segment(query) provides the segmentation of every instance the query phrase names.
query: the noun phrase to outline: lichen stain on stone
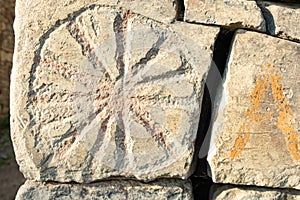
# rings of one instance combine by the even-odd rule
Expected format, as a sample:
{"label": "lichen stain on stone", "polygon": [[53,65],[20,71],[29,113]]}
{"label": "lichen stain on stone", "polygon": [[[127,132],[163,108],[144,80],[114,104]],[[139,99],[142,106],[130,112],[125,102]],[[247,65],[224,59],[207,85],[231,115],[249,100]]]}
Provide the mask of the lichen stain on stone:
{"label": "lichen stain on stone", "polygon": [[268,76],[264,75],[258,78],[256,82],[254,89],[250,96],[252,105],[252,107],[247,110],[244,115],[246,122],[243,122],[239,129],[237,138],[236,138],[233,149],[230,154],[231,159],[237,158],[241,156],[243,150],[249,141],[250,137],[249,128],[252,123],[261,121],[264,119],[269,119],[273,116],[269,114],[263,114],[257,113],[259,106],[264,100],[268,89],[271,87],[272,94],[273,96],[273,100],[277,108],[278,117],[277,120],[277,128],[283,133],[287,136],[287,147],[294,159],[300,161],[300,153],[299,146],[298,135],[293,126],[293,115],[291,109],[287,100],[283,92],[283,88],[281,83],[282,77],[277,75],[276,71],[271,70],[269,63],[266,68],[265,74],[271,74]]}
{"label": "lichen stain on stone", "polygon": [[300,161],[300,151],[298,146],[299,142],[297,138],[297,133],[294,128],[292,124],[293,124],[292,119],[293,115],[292,113],[289,105],[284,94],[283,93],[283,89],[282,85],[279,81],[283,80],[282,79],[281,77],[275,75],[271,77],[272,83],[272,92],[275,103],[278,108],[279,113],[278,117],[277,126],[282,132],[288,136],[287,141],[287,145],[288,149],[293,157],[297,160]]}
{"label": "lichen stain on stone", "polygon": [[246,132],[249,130],[247,125],[245,124],[247,123],[243,123],[239,129],[238,134],[238,136],[236,140],[235,141],[234,147],[232,151],[231,150],[230,158],[235,158],[240,156],[242,152],[242,149],[244,149],[246,145],[250,138],[250,134]]}
{"label": "lichen stain on stone", "polygon": [[269,82],[269,81],[267,78],[263,77],[262,78],[258,78],[257,83],[251,95],[250,95],[252,103],[252,108],[251,108],[246,111],[244,116],[247,118],[254,120],[256,122],[258,122],[262,120],[263,116],[260,114],[254,113],[259,109],[259,105],[264,101],[264,97],[266,94],[268,88]]}

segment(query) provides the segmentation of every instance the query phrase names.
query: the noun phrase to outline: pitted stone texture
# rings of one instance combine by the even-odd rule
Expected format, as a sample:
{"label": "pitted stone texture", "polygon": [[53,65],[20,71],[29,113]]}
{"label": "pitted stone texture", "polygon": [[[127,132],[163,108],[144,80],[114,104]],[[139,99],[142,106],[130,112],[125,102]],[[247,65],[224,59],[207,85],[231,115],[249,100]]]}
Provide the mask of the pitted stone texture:
{"label": "pitted stone texture", "polygon": [[[197,28],[193,25],[181,29],[179,24],[166,25],[129,11],[107,6],[94,5],[82,8],[62,20],[57,21],[55,25],[42,34],[33,32],[37,27],[26,28],[32,21],[25,22],[22,15],[17,15],[16,30],[17,43],[12,80],[12,110],[11,114],[12,134],[16,156],[21,170],[28,179],[43,180],[88,182],[114,176],[132,177],[148,181],[160,177],[175,177],[186,178],[193,170],[191,166],[200,111],[204,79],[210,65],[211,49],[219,29],[205,27]],[[194,41],[182,33],[199,40]],[[42,22],[47,23],[46,19]]]}
{"label": "pitted stone texture", "polygon": [[[101,5],[121,7],[125,9],[131,10],[134,12],[158,21],[169,23],[173,21],[176,15],[176,7],[175,0],[155,0],[151,1],[137,0],[66,0],[62,2],[55,0],[46,1],[42,0],[31,1],[29,0],[23,1],[16,1],[16,11],[17,15],[22,15],[35,19],[38,17],[42,19],[47,18],[46,22],[36,20],[32,22],[31,26],[36,25],[43,26],[50,22],[54,22],[55,23],[57,19],[63,19],[67,17],[67,15],[76,11],[80,8],[87,7],[96,4]],[[21,9],[21,7],[31,9],[32,12],[28,13],[27,9]],[[47,8],[47,10],[41,11],[41,8]],[[18,19],[18,21],[23,21],[22,19]]]}
{"label": "pitted stone texture", "polygon": [[260,9],[257,5],[255,1],[241,0],[185,0],[185,15],[184,17],[185,21],[193,22],[197,22],[207,24],[223,25],[235,27],[245,27],[265,31],[265,22]]}
{"label": "pitted stone texture", "polygon": [[262,188],[254,187],[244,187],[224,186],[221,186],[217,187],[213,187],[211,191],[212,197],[211,195],[210,199],[215,200],[268,200],[300,200],[300,191],[295,190],[279,189]]}
{"label": "pitted stone texture", "polygon": [[[131,10],[136,13],[146,16],[155,20],[167,23],[170,23],[174,21],[176,14],[176,0],[155,0],[150,1],[138,0],[140,1],[134,0],[135,1],[129,0],[119,0],[121,1],[117,1],[117,6],[121,6],[122,7]],[[111,2],[110,0],[108,1]]]}
{"label": "pitted stone texture", "polygon": [[220,90],[218,100],[215,110],[211,144],[208,158],[214,182],[288,188],[300,189],[300,138],[299,133],[300,123],[300,104],[299,79],[297,75],[300,71],[299,65],[300,53],[300,44],[257,33],[239,31],[235,37],[227,65],[226,79],[223,86],[223,91]]}
{"label": "pitted stone texture", "polygon": [[261,5],[264,9],[266,14],[265,15],[267,19],[268,27],[270,33],[284,38],[300,40],[300,23],[299,25],[300,17],[300,8],[298,7],[288,6],[284,6],[281,4],[276,4],[268,2],[263,2],[265,3],[261,3]]}
{"label": "pitted stone texture", "polygon": [[192,190],[191,183],[186,181],[165,180],[157,181],[147,184],[145,184],[133,181],[123,181],[111,181],[89,184],[68,184],[42,183],[31,181],[27,181],[19,190],[16,197],[16,200],[23,200],[27,199],[36,200],[49,200],[53,199],[58,200],[62,199],[66,200],[81,199],[91,199],[130,200],[140,199],[143,200],[155,200],[159,199],[176,200],[188,200],[192,199]]}

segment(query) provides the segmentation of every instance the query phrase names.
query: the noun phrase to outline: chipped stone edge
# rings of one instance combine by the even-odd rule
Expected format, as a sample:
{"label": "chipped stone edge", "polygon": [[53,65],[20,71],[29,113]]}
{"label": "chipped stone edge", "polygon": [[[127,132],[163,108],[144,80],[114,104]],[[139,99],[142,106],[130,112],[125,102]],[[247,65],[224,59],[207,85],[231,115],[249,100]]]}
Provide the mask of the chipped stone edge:
{"label": "chipped stone edge", "polygon": [[[228,193],[237,191],[238,192],[243,192],[246,194],[248,193],[250,196],[251,194],[255,195],[255,193],[260,193],[264,194],[265,193],[272,192],[285,195],[291,195],[296,196],[300,198],[300,192],[299,190],[291,189],[286,189],[279,188],[281,189],[275,188],[268,188],[253,186],[245,186],[225,185],[214,185],[210,188],[209,195],[209,199],[217,199],[218,196],[223,193]],[[265,199],[276,199],[269,196],[270,197]]]}
{"label": "chipped stone edge", "polygon": [[[149,183],[145,183],[137,181],[131,180],[119,180],[113,179],[115,180],[111,180],[96,182],[89,184],[62,183],[54,182],[41,182],[28,180],[22,185],[20,187],[17,192],[15,199],[18,200],[24,200],[23,195],[26,195],[26,193],[31,191],[34,186],[35,193],[39,193],[35,196],[31,196],[31,198],[36,199],[42,196],[46,199],[50,199],[45,196],[51,194],[51,189],[47,187],[51,186],[59,188],[61,186],[65,186],[69,189],[71,193],[79,189],[94,189],[96,193],[98,187],[100,192],[101,191],[105,190],[106,187],[108,191],[114,190],[118,190],[116,186],[120,185],[121,186],[128,185],[128,189],[129,188],[134,191],[135,190],[137,191],[147,187],[166,187],[166,190],[173,188],[180,188],[182,191],[181,195],[183,200],[184,199],[188,200],[193,198],[192,184],[190,180],[185,181],[177,179],[159,179],[153,182]],[[69,196],[64,196],[67,197]]]}

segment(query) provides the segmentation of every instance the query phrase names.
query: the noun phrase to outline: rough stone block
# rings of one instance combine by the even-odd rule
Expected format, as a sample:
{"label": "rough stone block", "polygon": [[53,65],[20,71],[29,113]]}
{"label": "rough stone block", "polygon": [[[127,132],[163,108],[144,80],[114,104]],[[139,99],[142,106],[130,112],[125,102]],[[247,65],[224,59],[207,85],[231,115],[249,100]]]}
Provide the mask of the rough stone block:
{"label": "rough stone block", "polygon": [[300,84],[298,76],[300,72],[299,64],[300,54],[300,44],[253,32],[239,31],[235,36],[227,65],[226,77],[223,86],[218,95],[220,100],[216,104],[211,143],[208,159],[213,180],[218,183],[226,183],[263,186],[300,189],[300,138],[299,134],[300,124],[300,95],[299,88]]}
{"label": "rough stone block", "polygon": [[188,200],[192,199],[192,190],[191,183],[187,181],[166,180],[151,182],[153,183],[146,184],[134,181],[111,181],[89,184],[70,184],[42,183],[31,181],[26,181],[24,185],[19,190],[16,197],[16,200],[25,200],[29,199],[34,200],[49,200],[53,199],[58,200],[62,199],[66,200],[81,199],[92,199],[129,200],[141,199],[142,200],[155,200],[159,199],[176,200]]}
{"label": "rough stone block", "polygon": [[[15,23],[16,37],[16,44],[11,91],[11,113],[12,135],[17,160],[21,170],[27,179],[42,180],[88,182],[114,176],[121,176],[140,179],[148,181],[160,177],[175,177],[186,178],[192,171],[192,162],[196,133],[199,119],[204,80],[210,65],[212,48],[218,29],[187,24],[180,29],[181,23],[167,25],[128,10],[106,5],[94,5],[77,7],[77,11],[69,13],[70,9],[60,10],[59,14],[48,15],[51,3],[57,5],[57,1],[51,1],[32,8],[38,10],[34,17],[28,6],[32,6],[32,1],[17,1],[17,18]],[[84,1],[76,1],[76,5]],[[29,9],[30,13],[23,12]],[[39,16],[40,21],[35,19]]]}
{"label": "rough stone block", "polygon": [[254,187],[245,187],[223,186],[219,186],[217,187],[213,187],[211,191],[211,195],[210,199],[215,200],[239,200],[243,199],[248,200],[275,200],[273,199],[280,200],[299,200],[300,198],[300,191],[295,190],[279,189],[262,188]]}
{"label": "rough stone block", "polygon": [[208,24],[223,25],[235,27],[244,27],[253,28],[258,30],[265,31],[265,21],[263,17],[260,9],[257,5],[255,1],[241,0],[185,0],[185,13],[184,20],[191,22],[196,22]]}
{"label": "rough stone block", "polygon": [[266,17],[267,26],[270,33],[274,35],[278,35],[285,38],[292,39],[300,40],[300,23],[299,25],[300,17],[300,8],[295,6],[289,6],[280,4],[276,4],[268,2],[264,2],[262,3],[261,4],[261,8],[262,7]]}

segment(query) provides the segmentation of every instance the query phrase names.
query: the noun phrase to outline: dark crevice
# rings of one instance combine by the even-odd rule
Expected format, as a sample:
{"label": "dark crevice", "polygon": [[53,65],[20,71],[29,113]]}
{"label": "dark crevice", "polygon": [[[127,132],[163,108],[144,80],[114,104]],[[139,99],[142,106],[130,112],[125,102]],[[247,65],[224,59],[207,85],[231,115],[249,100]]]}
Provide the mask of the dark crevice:
{"label": "dark crevice", "polygon": [[[283,194],[286,193],[287,193],[291,195],[299,195],[299,190],[291,188],[281,188],[261,186],[253,185],[245,185],[227,184],[220,184],[222,183],[215,184],[215,183],[211,185],[209,193],[210,193],[210,198],[208,199],[212,199],[212,196],[218,196],[222,191],[227,190],[233,188],[237,188],[241,190],[247,191],[251,191],[251,190],[259,192],[265,192],[269,191],[270,192],[275,191],[273,192],[281,193],[279,198],[275,198],[278,199],[288,199],[283,197],[287,194]],[[272,198],[267,198],[270,199],[274,199]]]}
{"label": "dark crevice", "polygon": [[[269,35],[286,40],[298,43],[300,43],[300,40],[296,38],[294,38],[288,35],[284,32],[280,31],[276,33],[276,27],[273,15],[272,14],[268,9],[267,7],[271,5],[270,2],[276,2],[278,3],[280,1],[263,1],[257,0],[257,4],[261,11],[266,24],[266,33]],[[278,4],[276,5],[284,6],[289,5],[289,6],[291,9],[296,8],[300,8],[300,2],[299,0],[298,4]]]}
{"label": "dark crevice", "polygon": [[279,37],[280,38],[291,42],[300,43],[300,39],[294,38],[281,31],[278,33],[277,33],[276,37]]}
{"label": "dark crevice", "polygon": [[176,12],[175,20],[180,21],[184,21],[184,17],[185,9],[184,0],[176,0],[176,6],[175,4]]}
{"label": "dark crevice", "polygon": [[211,179],[209,178],[200,178],[202,179],[195,177],[191,177],[191,179],[193,187],[193,195],[195,200],[209,200],[211,187],[213,186],[213,183]]}
{"label": "dark crevice", "polygon": [[201,113],[200,117],[200,121],[198,127],[197,137],[195,145],[195,155],[194,160],[197,164],[196,165],[196,169],[194,173],[191,178],[192,181],[195,199],[208,199],[208,194],[212,181],[207,172],[208,168],[207,157],[208,149],[210,141],[211,133],[211,126],[212,110],[215,100],[217,93],[217,89],[221,86],[224,73],[227,61],[231,48],[231,46],[235,31],[235,29],[221,28],[219,33],[215,41],[212,60],[210,69],[208,73],[203,96]]}
{"label": "dark crevice", "polygon": [[263,17],[266,24],[266,30],[267,34],[274,35],[275,35],[275,31],[276,27],[275,25],[274,18],[271,12],[267,9],[265,4],[261,3],[258,0],[257,4],[261,11]]}
{"label": "dark crevice", "polygon": [[269,2],[276,3],[282,5],[297,7],[299,7],[300,3],[300,1],[298,0],[255,0],[258,2]]}
{"label": "dark crevice", "polygon": [[186,20],[185,22],[189,24],[201,25],[204,26],[211,27],[215,27],[223,29],[228,29],[232,30],[241,29],[254,32],[261,33],[266,33],[262,30],[260,30],[254,27],[246,27],[240,22],[232,23],[228,25],[212,24],[208,24],[200,22],[190,21]]}
{"label": "dark crevice", "polygon": [[191,24],[200,25],[210,27],[216,27],[221,29],[225,29],[234,30],[241,29],[247,31],[255,32],[257,33],[266,35],[281,39],[286,40],[291,42],[300,43],[300,40],[296,38],[289,36],[282,32],[277,33],[276,35],[272,35],[268,33],[252,28],[247,27],[243,27],[238,25],[240,23],[235,23],[228,25],[224,26],[226,25],[208,24],[198,22],[190,21],[185,21],[186,23]]}

